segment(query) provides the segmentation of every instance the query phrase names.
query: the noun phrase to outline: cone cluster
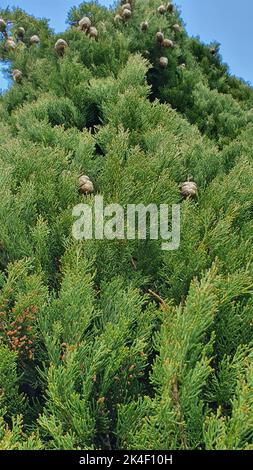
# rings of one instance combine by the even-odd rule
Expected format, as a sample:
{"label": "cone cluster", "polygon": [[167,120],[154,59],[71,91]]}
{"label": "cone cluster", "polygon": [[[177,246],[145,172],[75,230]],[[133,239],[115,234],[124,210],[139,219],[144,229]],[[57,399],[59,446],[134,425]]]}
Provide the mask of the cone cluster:
{"label": "cone cluster", "polygon": [[79,22],[78,24],[78,28],[86,33],[90,38],[97,39],[98,35],[98,32],[96,27],[92,26],[92,23],[89,17],[88,16],[84,16]]}
{"label": "cone cluster", "polygon": [[81,175],[79,179],[79,188],[81,193],[86,195],[90,194],[94,192],[94,187],[92,182],[88,176],[86,175]]}

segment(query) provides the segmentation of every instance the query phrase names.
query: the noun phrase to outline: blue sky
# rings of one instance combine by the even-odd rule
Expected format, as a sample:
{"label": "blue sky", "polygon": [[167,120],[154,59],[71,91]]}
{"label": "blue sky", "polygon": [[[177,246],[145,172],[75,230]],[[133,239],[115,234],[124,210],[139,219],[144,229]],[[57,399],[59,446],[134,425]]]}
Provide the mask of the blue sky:
{"label": "blue sky", "polygon": [[[202,40],[206,42],[210,42],[216,40],[221,43],[221,51],[224,61],[229,64],[231,72],[236,75],[245,79],[253,84],[253,64],[252,55],[253,33],[253,0],[214,0],[176,0],[175,3],[181,8],[182,14],[188,33],[195,36],[199,35]],[[0,5],[2,9],[8,6],[18,6],[37,17],[45,17],[50,19],[50,25],[58,32],[63,31],[67,25],[65,24],[67,13],[73,5],[78,5],[82,1],[74,0],[0,0]],[[0,89],[4,88],[6,84],[0,74]],[[114,0],[101,0],[101,3],[109,6]]]}

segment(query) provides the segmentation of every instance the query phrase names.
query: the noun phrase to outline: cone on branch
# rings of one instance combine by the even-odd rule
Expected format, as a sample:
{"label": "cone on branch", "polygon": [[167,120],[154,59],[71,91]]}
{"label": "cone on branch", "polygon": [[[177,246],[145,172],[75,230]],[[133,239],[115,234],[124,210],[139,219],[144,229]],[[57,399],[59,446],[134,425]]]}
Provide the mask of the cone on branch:
{"label": "cone on branch", "polygon": [[20,83],[22,81],[23,75],[22,71],[21,71],[18,69],[14,69],[12,75],[15,82]]}
{"label": "cone on branch", "polygon": [[89,30],[89,29],[91,26],[91,19],[90,21],[89,17],[86,16],[82,18],[79,22],[79,26],[81,30],[85,31]]}
{"label": "cone on branch", "polygon": [[35,44],[39,44],[40,43],[40,39],[38,35],[34,35],[30,37],[30,43],[31,45]]}
{"label": "cone on branch", "polygon": [[94,192],[94,187],[92,182],[88,176],[86,175],[81,175],[79,179],[79,189],[82,194],[90,194]]}
{"label": "cone on branch", "polygon": [[6,41],[5,45],[5,49],[10,50],[10,49],[14,50],[16,48],[16,44],[13,38],[8,38]]}
{"label": "cone on branch", "polygon": [[168,39],[164,39],[162,43],[162,46],[168,48],[173,48],[174,46],[174,44],[172,40]]}
{"label": "cone on branch", "polygon": [[181,26],[178,24],[174,24],[172,27],[175,33],[180,33],[182,30]]}
{"label": "cone on branch", "polygon": [[63,39],[58,39],[56,43],[55,44],[55,49],[58,54],[63,54],[65,50],[65,49],[68,45],[66,41]]}
{"label": "cone on branch", "polygon": [[122,13],[122,18],[127,21],[128,20],[130,19],[132,14],[131,10],[128,9],[124,9]]}
{"label": "cone on branch", "polygon": [[90,27],[89,32],[89,36],[94,39],[96,39],[98,35],[98,32],[96,28],[94,27]]}
{"label": "cone on branch", "polygon": [[160,57],[159,62],[160,67],[164,69],[166,69],[168,66],[168,58],[164,57]]}
{"label": "cone on branch", "polygon": [[167,11],[170,13],[172,13],[174,9],[174,7],[172,3],[170,2],[168,2],[167,7]]}
{"label": "cone on branch", "polygon": [[191,181],[186,181],[180,185],[180,189],[181,195],[183,198],[191,198],[196,197],[198,192],[197,185],[195,182]]}
{"label": "cone on branch", "polygon": [[23,39],[25,35],[25,29],[23,27],[19,27],[17,30],[16,34],[17,34],[18,39],[24,40]]}
{"label": "cone on branch", "polygon": [[149,26],[148,22],[147,21],[143,21],[140,26],[142,31],[147,31]]}
{"label": "cone on branch", "polygon": [[164,35],[163,33],[159,31],[159,32],[156,33],[156,38],[158,43],[162,44],[164,40]]}
{"label": "cone on branch", "polygon": [[157,10],[159,14],[163,15],[165,14],[167,10],[165,6],[164,5],[160,5]]}

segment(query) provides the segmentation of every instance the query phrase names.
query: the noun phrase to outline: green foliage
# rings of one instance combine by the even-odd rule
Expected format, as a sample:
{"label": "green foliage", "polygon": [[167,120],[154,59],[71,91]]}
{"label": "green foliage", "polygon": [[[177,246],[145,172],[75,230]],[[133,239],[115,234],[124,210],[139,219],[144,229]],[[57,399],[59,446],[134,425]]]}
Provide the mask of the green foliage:
{"label": "green foliage", "polygon": [[1,344],[0,351],[0,412],[0,416],[9,416],[14,413],[19,409],[22,408],[22,404],[19,403],[23,399],[19,396],[18,389],[18,380],[16,368],[16,354],[5,346]]}
{"label": "green foliage", "polygon": [[21,416],[18,415],[12,419],[11,427],[7,425],[1,419],[0,424],[0,450],[10,451],[13,450],[43,450],[43,445],[39,438],[38,433],[33,433],[29,435],[24,433],[23,428],[23,424]]}
{"label": "green foliage", "polygon": [[[198,38],[188,38],[177,8],[162,16],[156,12],[160,0],[134,0],[130,21],[115,21],[120,5],[107,9],[95,2],[85,2],[69,11],[67,31],[55,37],[46,20],[38,20],[19,9],[0,10],[0,16],[9,21],[10,33],[16,40],[15,50],[6,50],[4,35],[0,37],[0,57],[8,66],[9,74],[15,67],[23,71],[22,83],[15,82],[0,98],[0,446],[2,450],[65,449],[253,449],[252,295],[253,291],[252,184],[252,113],[253,91],[246,83],[231,76],[219,53],[219,44],[203,45]],[[179,249],[171,252],[161,251],[161,240],[89,240],[77,242],[72,237],[72,207],[84,202],[94,209],[95,194],[103,195],[105,204],[181,204],[181,240]],[[195,199],[182,200],[178,186],[187,179],[196,181],[199,193]],[[94,194],[86,197],[77,190],[79,175],[88,175],[94,184]],[[78,21],[87,14],[99,32],[96,41],[78,27]],[[157,43],[156,34],[160,29],[175,45],[168,49]],[[60,37],[69,43],[63,55],[58,55],[53,46]],[[24,41],[17,41],[16,32],[19,26],[25,27]],[[31,46],[29,39],[32,34],[39,34],[41,44]],[[159,66],[161,55],[169,60],[165,70]],[[140,29],[141,21],[148,21],[147,32]],[[179,24],[182,31],[175,31],[174,24]]]}
{"label": "green foliage", "polygon": [[204,426],[204,435],[205,445],[208,450],[252,450],[252,367],[252,355],[251,354],[243,354],[243,357],[237,357],[233,366],[234,369],[236,365],[236,381],[234,395],[231,401],[231,412],[229,416],[223,417],[221,406],[217,411],[216,415],[212,413],[206,419]]}
{"label": "green foliage", "polygon": [[[208,377],[211,372],[210,361],[213,345],[213,337],[211,328],[218,305],[213,284],[215,276],[214,268],[200,283],[193,281],[184,308],[181,304],[178,308],[166,308],[160,332],[155,336],[155,348],[158,352],[151,376],[151,382],[156,392],[154,398],[144,397],[143,402],[138,402],[135,407],[131,404],[122,405],[119,409],[118,433],[120,446],[124,448],[179,449],[195,448],[199,446],[201,442],[203,411],[203,391]],[[129,423],[129,414],[133,414]]]}

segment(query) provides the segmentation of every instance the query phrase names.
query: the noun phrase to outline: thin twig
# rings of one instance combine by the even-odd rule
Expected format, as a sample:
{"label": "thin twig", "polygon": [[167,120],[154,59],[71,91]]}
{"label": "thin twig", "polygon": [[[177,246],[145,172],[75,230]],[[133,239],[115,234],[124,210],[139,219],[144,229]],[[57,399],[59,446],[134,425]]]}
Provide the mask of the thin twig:
{"label": "thin twig", "polygon": [[172,380],[172,400],[173,400],[177,415],[180,432],[181,439],[181,443],[184,450],[188,449],[187,448],[187,441],[184,424],[183,422],[183,418],[181,410],[180,399],[178,388],[178,384],[176,375],[175,374]]}
{"label": "thin twig", "polygon": [[148,289],[148,293],[156,299],[161,305],[163,309],[168,309],[168,305],[167,304],[159,295],[159,294],[156,293],[150,289]]}

